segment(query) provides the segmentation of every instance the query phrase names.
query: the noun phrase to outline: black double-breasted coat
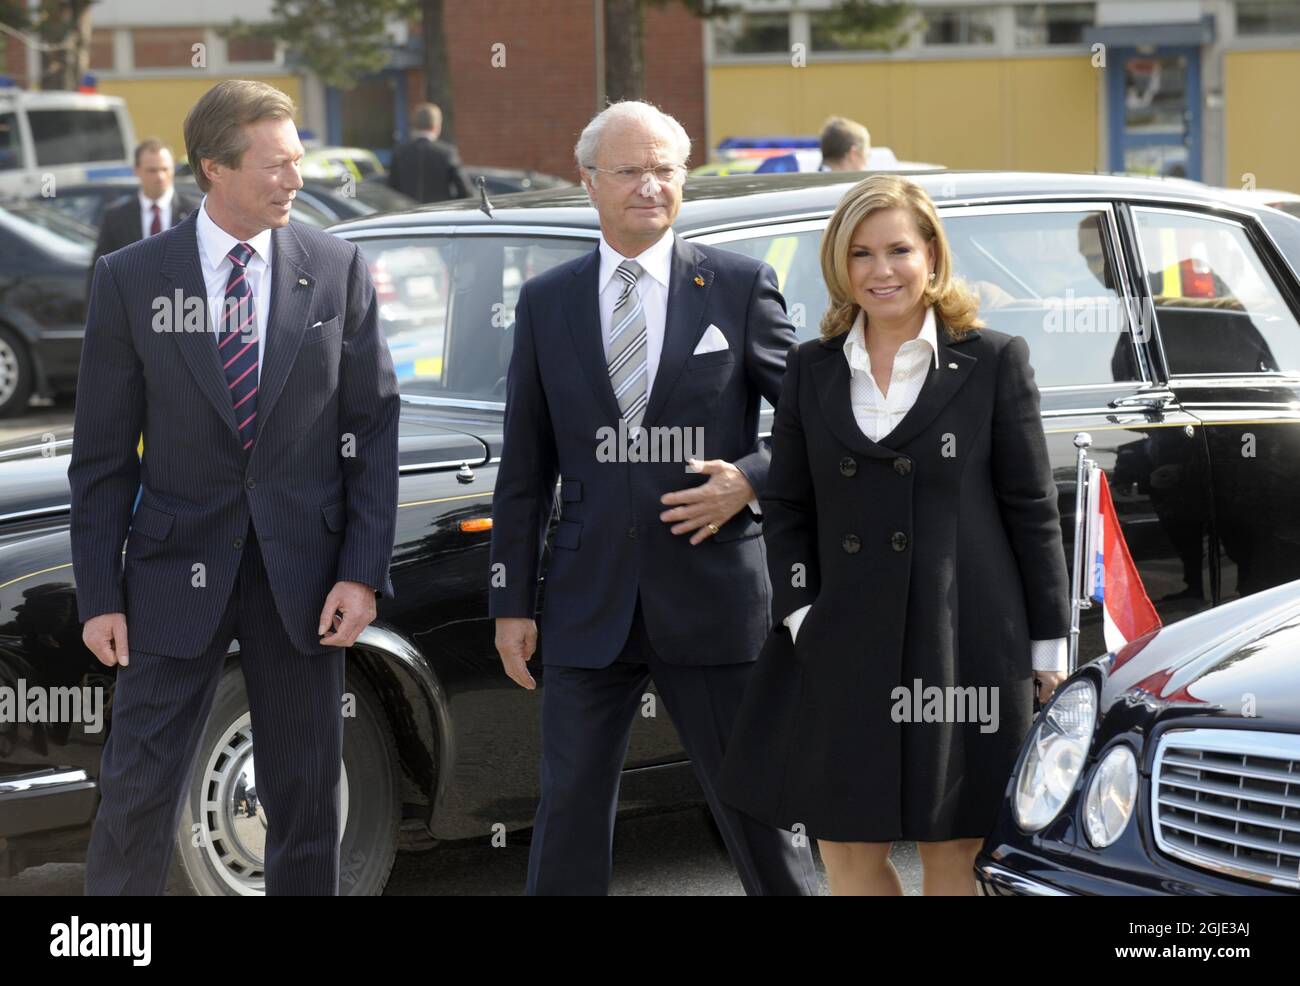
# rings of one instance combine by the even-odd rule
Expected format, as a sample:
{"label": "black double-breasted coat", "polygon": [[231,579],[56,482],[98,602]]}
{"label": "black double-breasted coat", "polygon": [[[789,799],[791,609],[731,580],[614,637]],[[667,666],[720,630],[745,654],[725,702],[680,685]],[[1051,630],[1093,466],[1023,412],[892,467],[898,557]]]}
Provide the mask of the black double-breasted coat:
{"label": "black double-breasted coat", "polygon": [[[951,342],[940,319],[938,356],[913,406],[893,431],[874,442],[861,433],[852,412],[844,336],[802,343],[791,350],[774,425],[771,468],[762,503],[765,546],[773,590],[773,622],[728,745],[720,780],[722,798],[759,819],[832,841],[944,840],[986,835],[1033,714],[1030,640],[1062,638],[1069,632],[1068,585],[1057,498],[1025,339],[988,329]],[[919,708],[911,696],[933,687],[946,690],[941,721],[908,721]],[[783,619],[811,603],[793,644]],[[960,710],[982,688],[983,716],[975,704]]]}

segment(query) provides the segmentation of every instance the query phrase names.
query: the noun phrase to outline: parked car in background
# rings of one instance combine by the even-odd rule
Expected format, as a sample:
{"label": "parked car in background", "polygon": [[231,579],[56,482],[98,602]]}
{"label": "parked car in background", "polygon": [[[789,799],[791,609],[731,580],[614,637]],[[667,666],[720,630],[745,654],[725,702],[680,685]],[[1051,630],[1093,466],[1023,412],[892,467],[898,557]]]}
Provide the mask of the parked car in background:
{"label": "parked car in background", "polygon": [[123,98],[76,92],[29,92],[12,85],[0,87],[0,196],[31,196],[47,194],[51,183],[54,187],[107,177],[131,175],[135,138],[129,113]]}
{"label": "parked car in background", "polygon": [[33,392],[47,398],[75,389],[84,330],[87,277],[95,243],[95,230],[38,200],[0,199],[0,418],[23,413]]}
{"label": "parked car in background", "polygon": [[[132,176],[59,186],[55,195],[37,198],[81,223],[88,225],[97,232],[105,210],[122,199],[135,195],[138,189],[138,181]],[[322,229],[343,217],[341,205],[323,208],[318,196],[309,195],[295,199],[290,216],[291,220]],[[177,175],[174,187],[196,201],[203,197],[192,175]],[[328,198],[333,195],[331,183],[316,183],[321,189],[320,194]],[[348,217],[369,214],[363,206],[356,211],[348,213]]]}
{"label": "parked car in background", "polygon": [[1060,688],[1029,732],[997,820],[975,863],[982,892],[991,896],[1300,894],[1300,661],[1300,582],[1291,582],[1237,600],[1149,634],[1084,666]]}
{"label": "parked car in background", "polygon": [[[1227,204],[1207,191],[1105,176],[943,172],[915,176],[939,204],[959,272],[980,292],[989,327],[1025,336],[1042,396],[1042,419],[1058,488],[1067,556],[1072,545],[1076,432],[1093,434],[1092,454],[1107,471],[1119,520],[1139,572],[1168,631],[1182,621],[1300,577],[1300,221],[1268,208]],[[347,656],[348,689],[361,706],[344,731],[343,893],[381,891],[397,851],[529,827],[538,795],[539,697],[504,678],[487,609],[491,500],[502,446],[503,404],[518,293],[524,280],[595,249],[600,228],[584,191],[576,187],[500,197],[488,216],[472,200],[343,222],[331,231],[357,244],[372,271],[380,323],[393,353],[402,392],[399,509],[391,575],[396,590]],[[0,447],[0,684],[100,686],[110,697],[115,677],[82,646],[68,542],[67,459],[75,436],[66,432]],[[773,265],[800,339],[815,337],[827,299],[818,261],[823,227],[853,178],[827,173],[689,180],[675,230],[685,239],[740,252]],[[261,823],[234,810],[253,779],[254,736],[234,644],[205,730],[177,831],[177,886],[201,893],[256,894],[263,888]],[[104,734],[72,726],[0,726],[0,872],[84,855]],[[643,809],[702,798],[668,716],[636,718],[621,784],[621,808]],[[1094,608],[1083,619],[1080,654],[1103,654],[1100,614]]]}
{"label": "parked car in background", "polygon": [[472,189],[471,198],[477,199],[479,194],[477,181],[480,176],[484,179],[487,193],[492,196],[528,191],[573,187],[575,183],[556,176],[535,171],[472,165],[465,165],[465,171],[470,178]]}

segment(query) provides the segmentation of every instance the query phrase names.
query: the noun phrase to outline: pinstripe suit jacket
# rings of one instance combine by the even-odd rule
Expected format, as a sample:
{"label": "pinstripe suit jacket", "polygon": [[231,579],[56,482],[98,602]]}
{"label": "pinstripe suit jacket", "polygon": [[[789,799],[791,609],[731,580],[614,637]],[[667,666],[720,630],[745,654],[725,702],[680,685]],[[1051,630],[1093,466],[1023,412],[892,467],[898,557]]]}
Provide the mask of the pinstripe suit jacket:
{"label": "pinstripe suit jacket", "polygon": [[[298,224],[273,230],[271,298],[257,400],[259,424],[252,451],[244,453],[210,324],[193,211],[185,222],[101,258],[96,263],[78,382],[73,450],[69,468],[72,504],[71,543],[80,620],[115,611],[127,614],[130,648],[180,657],[197,657],[211,641],[230,595],[251,516],[281,620],[298,650],[322,651],[316,631],[325,596],[337,580],[360,581],[391,597],[388,571],[395,531],[399,400],[391,356],[378,327],[375,297],[367,267],[355,244]],[[143,457],[136,453],[143,432]]]}

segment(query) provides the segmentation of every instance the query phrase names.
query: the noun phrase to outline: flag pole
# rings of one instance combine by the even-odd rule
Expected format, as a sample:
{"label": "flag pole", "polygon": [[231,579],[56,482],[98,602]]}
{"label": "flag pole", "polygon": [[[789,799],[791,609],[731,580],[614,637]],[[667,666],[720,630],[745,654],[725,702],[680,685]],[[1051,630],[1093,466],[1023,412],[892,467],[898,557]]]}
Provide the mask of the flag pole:
{"label": "flag pole", "polygon": [[1068,673],[1072,675],[1077,668],[1081,610],[1091,606],[1090,601],[1083,598],[1084,588],[1084,566],[1086,562],[1087,520],[1088,450],[1092,443],[1091,435],[1085,431],[1075,434],[1073,442],[1076,448],[1076,489],[1074,523],[1073,561],[1071,573],[1071,599],[1070,628],[1068,644]]}

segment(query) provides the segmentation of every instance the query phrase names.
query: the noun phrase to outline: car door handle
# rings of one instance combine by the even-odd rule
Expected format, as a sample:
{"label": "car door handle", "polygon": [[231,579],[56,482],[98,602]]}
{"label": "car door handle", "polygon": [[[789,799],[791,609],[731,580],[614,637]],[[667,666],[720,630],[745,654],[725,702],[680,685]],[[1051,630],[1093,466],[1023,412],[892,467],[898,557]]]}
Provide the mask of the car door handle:
{"label": "car door handle", "polygon": [[1160,389],[1156,390],[1143,391],[1132,395],[1117,398],[1109,402],[1110,408],[1130,410],[1140,410],[1152,413],[1159,413],[1175,400],[1176,396],[1172,391]]}

